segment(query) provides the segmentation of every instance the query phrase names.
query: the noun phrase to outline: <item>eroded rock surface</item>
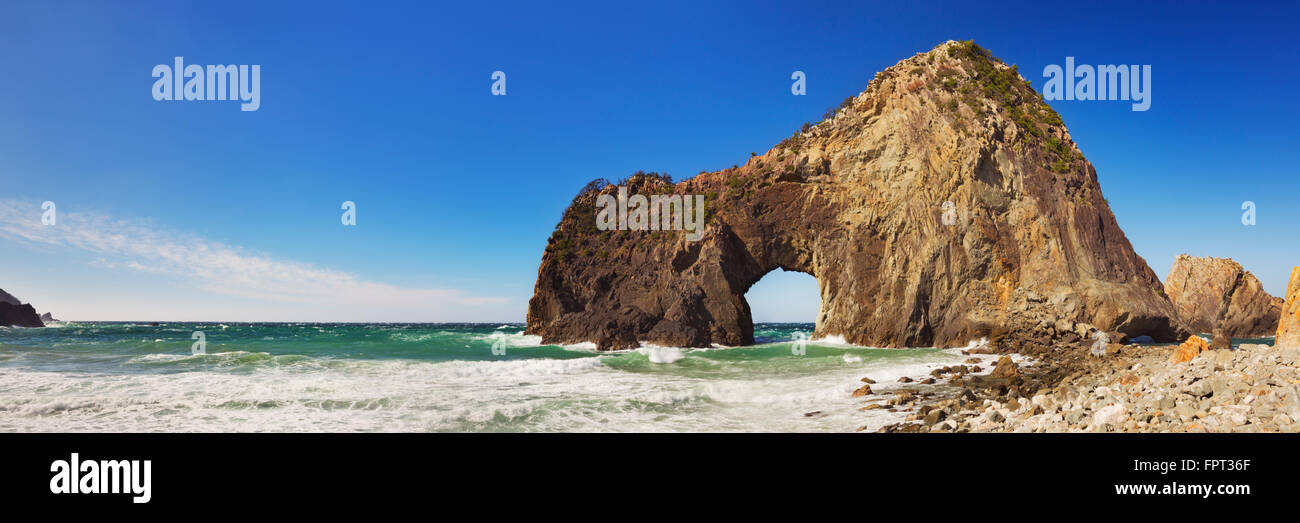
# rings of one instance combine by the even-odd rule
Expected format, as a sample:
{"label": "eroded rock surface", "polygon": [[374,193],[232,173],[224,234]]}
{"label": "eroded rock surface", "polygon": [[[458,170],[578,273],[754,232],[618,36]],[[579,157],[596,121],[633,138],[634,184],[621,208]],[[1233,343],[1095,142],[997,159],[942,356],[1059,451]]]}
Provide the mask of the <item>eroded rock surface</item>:
{"label": "eroded rock surface", "polygon": [[848,99],[824,121],[810,126],[742,165],[675,183],[653,176],[635,176],[621,184],[640,194],[705,194],[709,216],[702,240],[689,242],[682,231],[599,231],[595,225],[595,201],[600,194],[614,194],[614,186],[589,185],[569,206],[549,241],[529,308],[527,330],[547,343],[596,342],[600,349],[629,348],[641,342],[675,346],[744,345],[753,343],[750,309],[743,294],[764,275],[778,268],[812,274],[822,295],[815,336],[841,335],[851,343],[876,346],[958,346],[1001,329],[1024,337],[1065,335],[1081,338],[1096,329],[1177,342],[1187,335],[1155,274],[1132,248],[1103,197],[1093,166],[1081,155],[1058,116],[1014,69],[972,43],[948,42],[878,73],[863,93]]}
{"label": "eroded rock surface", "polygon": [[1175,260],[1164,285],[1165,291],[1187,327],[1196,332],[1209,333],[1221,328],[1225,335],[1233,337],[1255,337],[1272,335],[1277,331],[1283,300],[1265,293],[1259,280],[1235,261],[1225,258],[1197,257],[1181,254]]}

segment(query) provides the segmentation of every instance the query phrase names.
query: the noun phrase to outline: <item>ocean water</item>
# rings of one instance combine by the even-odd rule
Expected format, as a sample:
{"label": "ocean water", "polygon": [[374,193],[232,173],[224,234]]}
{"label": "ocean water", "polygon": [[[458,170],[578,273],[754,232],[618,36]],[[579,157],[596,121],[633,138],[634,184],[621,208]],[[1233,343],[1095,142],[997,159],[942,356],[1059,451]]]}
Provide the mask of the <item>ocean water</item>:
{"label": "ocean water", "polygon": [[[898,376],[921,376],[934,367],[962,362],[959,350],[865,348],[830,339],[809,341],[804,355],[792,354],[796,332],[811,333],[812,324],[758,324],[754,333],[759,344],[749,347],[693,349],[655,347],[601,354],[588,345],[564,346],[542,345],[538,337],[523,335],[523,324],[268,324],[71,322],[40,329],[0,328],[0,431],[337,432],[380,431],[521,432],[852,431],[865,425],[869,430],[898,420],[899,414],[858,410],[864,399],[849,397],[865,375],[877,380],[876,392],[893,388]],[[192,354],[193,331],[204,331],[206,354]]]}

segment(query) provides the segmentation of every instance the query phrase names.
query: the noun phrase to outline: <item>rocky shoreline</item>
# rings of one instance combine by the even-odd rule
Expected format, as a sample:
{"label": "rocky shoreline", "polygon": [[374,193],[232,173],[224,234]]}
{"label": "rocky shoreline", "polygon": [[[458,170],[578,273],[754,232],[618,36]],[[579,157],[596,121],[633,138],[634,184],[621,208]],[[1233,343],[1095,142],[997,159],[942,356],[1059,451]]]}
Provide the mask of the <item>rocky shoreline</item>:
{"label": "rocky shoreline", "polygon": [[1093,357],[1085,347],[1057,347],[1031,366],[1019,366],[1005,355],[1000,357],[994,371],[988,375],[937,371],[951,387],[907,388],[869,396],[862,410],[884,408],[906,413],[905,421],[881,427],[881,432],[1300,432],[1300,349],[1245,343],[1234,349],[1213,349],[1206,340],[1195,336],[1180,346],[1112,346],[1105,356]]}

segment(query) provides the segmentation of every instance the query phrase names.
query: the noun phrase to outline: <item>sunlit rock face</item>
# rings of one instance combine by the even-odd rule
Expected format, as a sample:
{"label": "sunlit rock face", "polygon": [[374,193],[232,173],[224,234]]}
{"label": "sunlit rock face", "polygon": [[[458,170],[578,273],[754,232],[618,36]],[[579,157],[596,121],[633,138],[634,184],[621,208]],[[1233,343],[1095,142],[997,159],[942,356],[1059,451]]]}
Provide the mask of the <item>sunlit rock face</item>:
{"label": "sunlit rock face", "polygon": [[1163,285],[1181,320],[1194,332],[1208,333],[1221,329],[1224,334],[1233,337],[1256,337],[1273,335],[1276,331],[1283,300],[1269,295],[1255,276],[1231,259],[1189,256],[1184,254],[1177,257]]}
{"label": "sunlit rock face", "polygon": [[1300,348],[1300,266],[1293,267],[1285,299],[1285,303],[1280,317],[1278,329],[1276,335],[1275,346],[1282,348]]}
{"label": "sunlit rock face", "polygon": [[618,184],[638,194],[706,195],[707,217],[702,239],[689,241],[684,231],[607,231],[596,228],[596,201],[617,189],[594,184],[573,200],[549,241],[528,313],[528,331],[549,343],[595,342],[600,349],[629,348],[641,343],[692,347],[753,344],[751,313],[743,294],[765,274],[779,268],[811,274],[817,279],[821,297],[815,336],[843,336],[848,342],[876,346],[957,346],[993,332],[1014,332],[1026,337],[1078,339],[1095,329],[1178,342],[1187,335],[1154,272],[1132,248],[1103,197],[1094,168],[1080,153],[1057,115],[1015,70],[972,43],[948,42],[881,71],[862,93],[848,99],[824,119],[738,166],[675,183],[653,176],[635,176]]}

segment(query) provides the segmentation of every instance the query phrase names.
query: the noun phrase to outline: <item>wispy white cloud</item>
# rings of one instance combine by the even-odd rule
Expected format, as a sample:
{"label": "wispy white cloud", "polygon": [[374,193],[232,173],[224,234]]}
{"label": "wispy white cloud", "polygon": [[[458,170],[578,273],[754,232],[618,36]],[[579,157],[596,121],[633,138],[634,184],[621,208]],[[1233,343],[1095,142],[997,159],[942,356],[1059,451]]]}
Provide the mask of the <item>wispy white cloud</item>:
{"label": "wispy white cloud", "polygon": [[304,305],[345,305],[351,308],[380,308],[391,311],[431,312],[453,310],[457,307],[503,304],[509,300],[500,297],[477,296],[457,289],[411,288],[365,279],[355,274],[296,261],[282,259],[209,240],[196,235],[169,230],[144,221],[121,219],[99,213],[58,211],[56,226],[42,225],[40,202],[0,200],[0,238],[36,246],[79,250],[94,256],[93,265],[114,270],[135,271],[181,278],[207,292],[244,299]]}

